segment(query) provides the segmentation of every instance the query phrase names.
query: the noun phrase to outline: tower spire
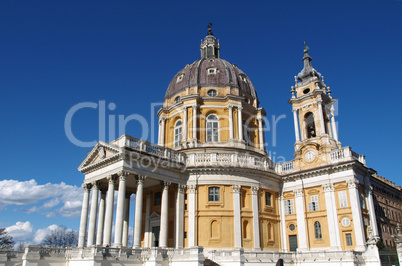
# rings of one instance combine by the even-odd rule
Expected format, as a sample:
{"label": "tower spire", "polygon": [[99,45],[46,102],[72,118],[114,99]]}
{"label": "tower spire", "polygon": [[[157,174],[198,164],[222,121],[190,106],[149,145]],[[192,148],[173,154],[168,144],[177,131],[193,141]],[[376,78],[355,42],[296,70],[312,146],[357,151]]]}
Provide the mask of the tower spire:
{"label": "tower spire", "polygon": [[301,72],[297,75],[297,79],[300,81],[304,82],[307,81],[307,82],[312,80],[312,79],[316,77],[319,79],[321,78],[321,74],[314,69],[311,64],[312,59],[308,53],[308,52],[310,49],[311,48],[307,46],[307,42],[305,40],[304,43],[304,55],[302,59],[303,63],[304,61],[304,66]]}
{"label": "tower spire", "polygon": [[219,41],[217,41],[212,31],[212,25],[214,25],[210,22],[207,27],[208,27],[208,34],[202,42],[200,46],[201,54],[201,58],[219,58],[219,50],[220,48]]}

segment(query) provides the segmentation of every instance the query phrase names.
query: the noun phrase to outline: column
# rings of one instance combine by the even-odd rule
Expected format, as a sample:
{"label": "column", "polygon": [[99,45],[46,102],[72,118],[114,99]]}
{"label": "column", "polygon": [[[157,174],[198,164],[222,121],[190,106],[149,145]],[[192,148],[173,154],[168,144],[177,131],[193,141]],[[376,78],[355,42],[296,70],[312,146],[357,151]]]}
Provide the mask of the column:
{"label": "column", "polygon": [[124,206],[124,213],[123,226],[122,241],[122,245],[123,247],[127,247],[128,242],[129,228],[129,224],[130,206],[130,198],[132,193],[131,192],[127,192],[125,197]]}
{"label": "column", "polygon": [[396,245],[396,250],[398,255],[399,265],[402,265],[402,230],[398,222],[396,229],[396,234],[392,236],[394,241]]}
{"label": "column", "polygon": [[126,192],[126,177],[127,177],[126,173],[120,171],[119,176],[119,182],[118,195],[116,208],[116,212],[115,233],[114,244],[113,246],[117,247],[121,247],[122,245],[122,235],[124,212],[124,203]]}
{"label": "column", "polygon": [[112,230],[112,226],[114,207],[114,194],[115,178],[111,176],[110,176],[106,179],[108,179],[108,184],[107,199],[106,206],[105,221],[105,225],[103,239],[103,245],[106,246],[110,246],[111,244]]}
{"label": "column", "polygon": [[192,107],[193,113],[193,122],[192,120],[193,124],[192,132],[192,138],[196,140],[197,138],[197,105],[193,105]]}
{"label": "column", "polygon": [[252,203],[253,223],[253,231],[254,245],[254,249],[260,249],[260,242],[259,217],[259,213],[258,194],[258,187],[252,187]]}
{"label": "column", "polygon": [[167,235],[168,227],[168,197],[170,182],[164,181],[163,184],[162,198],[161,207],[160,231],[159,242],[159,247],[166,248],[167,246],[167,241],[168,233]]}
{"label": "column", "polygon": [[187,106],[184,106],[183,109],[183,141],[187,142],[188,132],[188,127],[187,110]]}
{"label": "column", "polygon": [[96,220],[97,213],[98,207],[99,184],[99,183],[100,182],[92,182],[92,189],[91,208],[90,213],[89,224],[87,240],[87,247],[91,247],[94,243],[95,236]]}
{"label": "column", "polygon": [[143,196],[143,185],[145,178],[145,176],[138,176],[137,179],[137,188],[135,206],[135,212],[134,233],[134,237],[133,248],[137,248],[141,247],[141,238],[142,220],[142,216]]}
{"label": "column", "polygon": [[285,214],[284,197],[282,191],[279,197],[280,215],[281,237],[282,249],[282,251],[286,251],[288,250],[287,245],[287,238],[286,227]]}
{"label": "column", "polygon": [[335,121],[334,108],[332,104],[330,111],[331,117],[331,125],[332,129],[333,137],[337,142],[338,140],[338,138],[336,125]]}
{"label": "column", "polygon": [[264,141],[263,122],[262,117],[258,116],[260,117],[257,117],[259,125],[259,149],[260,151],[264,151]]}
{"label": "column", "polygon": [[234,218],[234,241],[235,239],[234,247],[237,248],[241,248],[242,246],[242,237],[241,222],[240,201],[240,194],[241,186],[239,185],[233,185],[233,198]]}
{"label": "column", "polygon": [[[368,207],[370,219],[370,223],[372,230],[372,236],[375,237],[379,237],[379,235],[376,217],[375,212],[374,204],[373,199],[373,187],[370,185],[366,187],[366,193],[368,196]],[[371,237],[370,235],[369,237]]]}
{"label": "column", "polygon": [[106,191],[105,189],[101,189],[101,196],[99,204],[98,219],[97,233],[96,240],[96,244],[97,246],[101,246],[102,244],[104,227],[105,211],[106,195]]}
{"label": "column", "polygon": [[327,217],[329,232],[330,244],[331,250],[336,250],[334,251],[342,250],[340,239],[340,236],[338,219],[336,211],[336,202],[332,199],[336,198],[331,195],[334,194],[334,188],[333,184],[329,183],[328,184],[324,184],[323,187],[325,195],[325,200],[327,213]]}
{"label": "column", "polygon": [[233,121],[233,105],[229,104],[228,106],[229,118],[229,140],[233,140],[234,138]]}
{"label": "column", "polygon": [[347,181],[347,182],[349,190],[350,199],[352,212],[356,243],[355,250],[358,251],[365,251],[365,240],[364,229],[362,221],[362,216],[360,202],[359,193],[358,188],[359,182],[357,179],[353,178]]}
{"label": "column", "polygon": [[305,214],[304,203],[303,195],[303,191],[302,189],[298,189],[294,191],[295,197],[295,207],[297,218],[298,238],[298,250],[307,250],[306,226]]}
{"label": "column", "polygon": [[297,111],[299,110],[294,108],[292,111],[293,111],[294,123],[295,130],[295,134],[296,142],[299,142],[300,140],[299,126],[298,122]]}
{"label": "column", "polygon": [[242,109],[243,109],[240,105],[238,108],[238,131],[239,141],[243,141],[243,132],[242,115]]}
{"label": "column", "polygon": [[177,187],[176,202],[176,228],[175,233],[176,231],[175,240],[175,247],[176,249],[181,248],[183,248],[183,243],[184,217],[184,193],[185,185],[180,184],[179,183]]}
{"label": "column", "polygon": [[188,239],[188,247],[194,247],[195,245],[195,208],[196,204],[195,197],[196,189],[196,185],[189,185],[188,188],[188,204],[189,216],[188,235],[187,233]]}
{"label": "column", "polygon": [[164,117],[160,117],[160,125],[159,129],[160,133],[159,135],[160,139],[159,141],[159,145],[164,146],[165,142],[164,143],[165,135],[165,122],[166,118]]}
{"label": "column", "polygon": [[149,224],[150,208],[151,198],[151,194],[152,193],[148,192],[146,194],[146,204],[145,209],[146,207],[145,214],[145,224],[144,241],[144,247],[146,248],[150,247],[149,243],[150,231]]}
{"label": "column", "polygon": [[87,224],[88,217],[89,197],[90,189],[90,185],[84,183],[83,185],[84,191],[82,208],[79,233],[78,247],[84,247],[86,234]]}
{"label": "column", "polygon": [[318,110],[319,112],[320,125],[321,135],[326,134],[325,129],[325,125],[324,125],[325,123],[323,115],[322,102],[322,100],[321,99],[317,99]]}

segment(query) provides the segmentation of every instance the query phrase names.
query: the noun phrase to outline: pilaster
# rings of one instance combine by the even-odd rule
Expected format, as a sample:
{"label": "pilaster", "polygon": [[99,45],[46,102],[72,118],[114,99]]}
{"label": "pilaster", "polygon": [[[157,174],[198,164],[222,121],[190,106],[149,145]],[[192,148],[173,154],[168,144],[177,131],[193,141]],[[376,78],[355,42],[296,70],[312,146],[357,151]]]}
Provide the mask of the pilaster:
{"label": "pilaster", "polygon": [[308,249],[307,243],[306,228],[305,208],[304,203],[303,189],[296,189],[295,191],[294,189],[295,201],[295,206],[297,219],[298,237],[298,246],[299,246],[298,250],[300,251],[304,251]]}
{"label": "pilaster", "polygon": [[192,247],[196,246],[195,243],[195,237],[196,239],[195,232],[195,210],[196,202],[195,197],[197,186],[195,185],[189,185],[188,188],[188,204],[189,212],[188,239],[188,247]]}
{"label": "pilaster", "polygon": [[242,237],[241,222],[240,201],[240,196],[241,186],[239,185],[233,185],[233,198],[234,218],[234,247],[237,248],[241,248],[242,246]]}
{"label": "pilaster", "polygon": [[359,183],[358,179],[353,178],[347,181],[347,182],[349,190],[350,199],[352,212],[354,229],[356,242],[355,250],[358,251],[364,251],[366,250],[365,245],[364,226],[363,228],[362,217],[361,208],[360,204],[358,187]]}
{"label": "pilaster", "polygon": [[259,188],[257,187],[253,187],[251,188],[252,192],[252,203],[253,223],[253,233],[254,245],[254,249],[260,249],[260,238],[259,219],[259,213],[258,196],[258,192]]}
{"label": "pilaster", "polygon": [[329,232],[331,250],[336,250],[334,251],[342,250],[340,236],[339,226],[337,214],[336,205],[334,194],[334,188],[333,184],[329,183],[324,185],[323,186],[325,197],[326,207],[327,213],[327,217]]}

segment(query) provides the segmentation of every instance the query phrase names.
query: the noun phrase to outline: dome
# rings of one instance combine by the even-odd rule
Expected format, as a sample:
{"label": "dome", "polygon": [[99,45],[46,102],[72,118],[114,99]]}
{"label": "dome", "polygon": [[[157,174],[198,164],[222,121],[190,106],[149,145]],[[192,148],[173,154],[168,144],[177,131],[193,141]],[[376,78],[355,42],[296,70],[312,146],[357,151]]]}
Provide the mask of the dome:
{"label": "dome", "polygon": [[228,61],[218,58],[202,58],[189,65],[177,73],[170,83],[166,92],[165,98],[169,98],[176,94],[186,90],[186,89],[194,86],[207,87],[226,87],[228,86],[239,89],[239,94],[241,95],[245,94],[250,96],[254,99],[257,99],[257,95],[254,87],[251,81],[246,74],[235,65],[230,64]]}
{"label": "dome", "polygon": [[166,92],[165,98],[170,98],[179,93],[184,91],[188,88],[196,86],[203,87],[219,87],[223,88],[229,86],[233,88],[239,88],[239,96],[246,96],[250,97],[258,102],[256,92],[252,83],[246,74],[235,65],[231,64],[227,61],[220,58],[220,47],[219,43],[213,35],[210,27],[209,32],[201,44],[201,59],[197,60],[177,73],[170,83]]}

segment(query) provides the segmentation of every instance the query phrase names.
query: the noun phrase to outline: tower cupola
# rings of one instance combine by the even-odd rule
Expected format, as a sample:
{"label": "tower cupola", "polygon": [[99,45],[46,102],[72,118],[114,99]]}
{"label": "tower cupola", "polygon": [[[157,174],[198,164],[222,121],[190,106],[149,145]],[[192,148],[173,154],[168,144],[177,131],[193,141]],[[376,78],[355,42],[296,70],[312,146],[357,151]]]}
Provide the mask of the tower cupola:
{"label": "tower cupola", "polygon": [[297,75],[297,79],[302,82],[308,82],[315,78],[316,78],[320,79],[322,75],[313,68],[311,64],[312,59],[308,53],[308,52],[310,48],[306,45],[306,41],[304,44],[305,48],[304,49],[304,56],[303,58],[304,66],[301,72]]}

